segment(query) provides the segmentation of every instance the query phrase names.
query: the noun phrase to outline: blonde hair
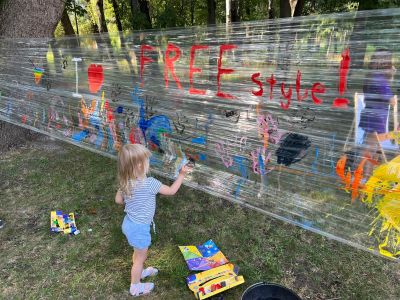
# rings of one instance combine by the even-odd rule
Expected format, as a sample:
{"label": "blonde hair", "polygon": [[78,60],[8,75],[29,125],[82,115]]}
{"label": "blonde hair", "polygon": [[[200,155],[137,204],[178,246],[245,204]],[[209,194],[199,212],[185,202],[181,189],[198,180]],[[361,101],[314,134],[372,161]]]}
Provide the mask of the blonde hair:
{"label": "blonde hair", "polygon": [[146,147],[140,144],[125,144],[121,149],[118,155],[118,176],[119,188],[121,192],[125,195],[129,196],[131,192],[134,187],[137,180],[144,179],[149,171],[149,160],[151,153]]}

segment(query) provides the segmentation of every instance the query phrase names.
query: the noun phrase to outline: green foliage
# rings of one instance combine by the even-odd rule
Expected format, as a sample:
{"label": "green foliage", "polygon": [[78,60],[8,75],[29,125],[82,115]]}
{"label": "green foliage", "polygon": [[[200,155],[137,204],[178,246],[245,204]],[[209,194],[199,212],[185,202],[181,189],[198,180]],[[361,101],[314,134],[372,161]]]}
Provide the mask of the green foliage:
{"label": "green foliage", "polygon": [[149,24],[147,19],[145,15],[143,13],[139,12],[135,12],[133,16],[131,18],[131,22],[133,29],[138,29],[140,30],[147,29],[151,28],[151,24]]}
{"label": "green foliage", "polygon": [[65,0],[65,9],[67,9],[67,12],[75,14],[80,17],[83,17],[87,12],[83,5],[81,4],[80,4],[79,0],[78,1],[74,0]]}
{"label": "green foliage", "polygon": [[[183,27],[201,25],[206,25],[208,17],[208,9],[206,0],[147,0],[150,8],[150,15],[153,28]],[[305,0],[305,4],[303,10],[303,15],[318,14],[324,14],[353,11],[358,10],[361,3],[360,9],[368,9],[400,7],[400,0],[365,0],[361,1],[345,0]],[[75,26],[74,17],[75,11],[78,17],[79,28],[81,34],[89,34],[93,32],[93,23],[99,27],[96,4],[96,0],[70,0],[65,0],[67,10],[69,13],[73,26]],[[123,29],[126,31],[149,28],[149,25],[145,15],[138,11],[132,15],[131,4],[131,0],[117,0],[118,9]],[[268,0],[239,0],[239,9],[241,21],[250,21],[268,19]],[[107,25],[109,32],[117,32],[116,18],[111,0],[104,0],[104,8]],[[216,20],[217,24],[225,23],[225,0],[216,0]],[[279,6],[280,0],[272,0],[272,9],[275,17],[279,16]],[[62,31],[58,30],[57,34],[62,34]],[[75,9],[73,5],[74,1],[76,2]],[[0,0],[0,5],[4,0]]]}
{"label": "green foliage", "polygon": [[306,0],[305,5],[303,11],[303,15],[316,14],[325,14],[341,12],[356,11],[354,10],[378,9],[396,7],[400,7],[400,0],[362,0],[358,1],[346,0],[312,0],[308,1]]}
{"label": "green foliage", "polygon": [[358,1],[340,0],[313,0],[311,1],[306,1],[303,11],[303,15],[316,14],[325,14],[341,12],[353,11],[358,8]]}
{"label": "green foliage", "polygon": [[60,21],[57,25],[56,29],[55,30],[54,35],[57,39],[57,37],[61,37],[65,35],[64,29],[63,28],[61,23]]}
{"label": "green foliage", "polygon": [[179,20],[177,20],[177,13],[175,7],[171,6],[166,6],[163,11],[161,11],[155,20],[155,27],[161,28],[176,27],[178,23],[182,23],[182,18],[179,18]]}
{"label": "green foliage", "polygon": [[[176,27],[181,27],[195,25],[205,24],[207,21],[207,5],[206,1],[192,0],[173,0],[169,1],[157,0],[150,0],[150,7],[151,15],[153,22],[153,27],[157,28]],[[191,8],[193,7],[193,25],[191,21],[192,17]]]}
{"label": "green foliage", "polygon": [[[120,18],[124,31],[131,31],[132,27],[132,18],[129,0],[117,0],[118,10]],[[114,24],[115,26],[115,30],[117,30],[116,22],[116,18],[113,7],[110,0],[105,0],[104,5],[105,3],[105,13],[107,25],[109,29],[110,32],[114,32]],[[110,23],[111,27],[109,25]]]}

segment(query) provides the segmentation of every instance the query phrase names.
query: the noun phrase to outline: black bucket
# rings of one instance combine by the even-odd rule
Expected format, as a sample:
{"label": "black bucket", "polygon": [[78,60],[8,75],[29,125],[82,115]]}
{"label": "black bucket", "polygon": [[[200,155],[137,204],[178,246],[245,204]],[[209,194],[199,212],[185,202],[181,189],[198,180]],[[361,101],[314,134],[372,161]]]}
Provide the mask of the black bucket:
{"label": "black bucket", "polygon": [[253,285],[247,288],[243,294],[241,299],[244,300],[301,300],[301,298],[289,289],[283,286],[277,284],[260,282]]}

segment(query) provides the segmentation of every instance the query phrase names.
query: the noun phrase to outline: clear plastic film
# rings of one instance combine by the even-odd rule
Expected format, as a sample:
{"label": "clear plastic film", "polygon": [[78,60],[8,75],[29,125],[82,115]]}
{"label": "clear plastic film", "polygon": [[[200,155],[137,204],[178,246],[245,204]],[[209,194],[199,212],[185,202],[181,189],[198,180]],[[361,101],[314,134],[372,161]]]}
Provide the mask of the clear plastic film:
{"label": "clear plastic film", "polygon": [[397,107],[394,100],[399,84],[392,68],[399,60],[400,9],[373,11],[253,22],[211,27],[198,27],[140,32],[122,35],[110,34],[52,39],[0,39],[0,119],[44,133],[98,153],[115,158],[121,146],[127,143],[144,143],[152,152],[151,165],[154,172],[172,178],[185,159],[196,165],[185,181],[187,185],[241,204],[274,217],[360,248],[398,259],[400,248],[400,164],[397,129]]}

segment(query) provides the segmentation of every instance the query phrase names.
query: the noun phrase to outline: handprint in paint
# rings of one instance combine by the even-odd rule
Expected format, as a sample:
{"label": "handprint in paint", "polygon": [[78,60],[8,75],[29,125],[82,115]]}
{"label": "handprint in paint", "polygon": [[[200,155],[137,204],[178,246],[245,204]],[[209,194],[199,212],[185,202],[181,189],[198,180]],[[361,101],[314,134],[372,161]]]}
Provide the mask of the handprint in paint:
{"label": "handprint in paint", "polygon": [[142,98],[142,91],[136,86],[134,90],[131,94],[132,98],[132,102],[139,107],[139,117],[138,126],[141,130],[146,141],[152,143],[158,147],[160,147],[160,138],[161,134],[170,133],[172,132],[172,127],[171,129],[170,121],[168,117],[164,115],[157,115],[150,118],[146,120],[145,105],[144,101]]}

